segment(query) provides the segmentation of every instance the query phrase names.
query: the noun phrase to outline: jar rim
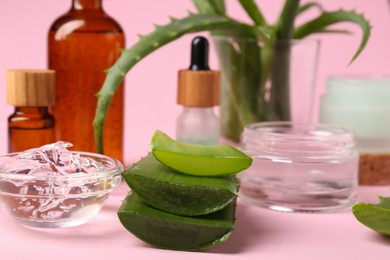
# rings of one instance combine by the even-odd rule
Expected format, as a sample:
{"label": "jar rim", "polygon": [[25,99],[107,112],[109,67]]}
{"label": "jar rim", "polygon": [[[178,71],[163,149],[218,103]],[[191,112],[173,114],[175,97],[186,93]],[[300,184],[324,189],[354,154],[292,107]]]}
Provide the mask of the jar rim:
{"label": "jar rim", "polygon": [[390,80],[390,74],[336,74],[328,76],[327,80],[340,80],[350,82],[358,81],[363,80]]}
{"label": "jar rim", "polygon": [[[272,122],[259,122],[246,125],[244,130],[256,132],[265,134],[269,137],[276,136],[284,136],[287,138],[291,137],[285,132],[276,132],[270,131],[276,129],[290,129],[297,130],[293,133],[301,133],[302,140],[312,140],[319,139],[324,140],[324,138],[328,138],[332,139],[336,138],[353,137],[353,133],[348,129],[341,126],[329,124],[313,124],[295,123],[287,121],[274,121]],[[316,131],[322,131],[317,133]],[[294,140],[298,140],[295,137]]]}
{"label": "jar rim", "polygon": [[249,124],[244,129],[243,135],[245,150],[249,150],[255,153],[268,154],[270,153],[288,156],[312,158],[317,157],[337,157],[344,154],[350,154],[352,149],[355,145],[354,137],[353,133],[349,130],[340,126],[323,124],[300,124],[284,121],[278,122],[265,122]]}
{"label": "jar rim", "polygon": [[350,92],[360,91],[369,92],[386,91],[386,92],[390,91],[390,75],[382,74],[362,74],[354,75],[342,74],[337,75],[333,75],[328,77],[326,82],[327,90],[338,91],[338,92],[347,90]]}

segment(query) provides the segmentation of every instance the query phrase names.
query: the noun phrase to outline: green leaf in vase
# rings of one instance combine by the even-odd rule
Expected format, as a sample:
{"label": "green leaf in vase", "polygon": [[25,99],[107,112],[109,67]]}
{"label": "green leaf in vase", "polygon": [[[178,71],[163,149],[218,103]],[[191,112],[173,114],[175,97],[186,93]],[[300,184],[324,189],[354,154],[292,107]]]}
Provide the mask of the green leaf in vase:
{"label": "green leaf in vase", "polygon": [[294,29],[294,39],[300,39],[314,33],[321,33],[329,31],[328,25],[329,26],[343,22],[351,22],[359,25],[362,31],[362,38],[359,46],[357,50],[352,58],[350,62],[351,63],[358,57],[366,45],[370,35],[370,31],[371,27],[369,23],[362,14],[359,14],[354,11],[348,11],[340,10],[333,12],[324,12],[318,16],[318,17],[299,26]]}

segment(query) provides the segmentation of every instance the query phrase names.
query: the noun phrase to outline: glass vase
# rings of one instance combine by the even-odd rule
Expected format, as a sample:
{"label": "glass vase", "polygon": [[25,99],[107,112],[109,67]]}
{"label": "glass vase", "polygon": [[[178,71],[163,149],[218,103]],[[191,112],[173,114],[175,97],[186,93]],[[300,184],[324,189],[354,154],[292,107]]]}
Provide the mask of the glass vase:
{"label": "glass vase", "polygon": [[221,136],[231,141],[238,142],[245,125],[255,122],[268,121],[288,121],[299,123],[309,124],[313,122],[314,114],[313,103],[314,105],[316,71],[320,42],[316,40],[297,40],[273,42],[269,41],[265,42],[256,40],[252,38],[244,38],[225,36],[213,36],[213,40],[216,50],[222,75],[220,116],[221,120]]}

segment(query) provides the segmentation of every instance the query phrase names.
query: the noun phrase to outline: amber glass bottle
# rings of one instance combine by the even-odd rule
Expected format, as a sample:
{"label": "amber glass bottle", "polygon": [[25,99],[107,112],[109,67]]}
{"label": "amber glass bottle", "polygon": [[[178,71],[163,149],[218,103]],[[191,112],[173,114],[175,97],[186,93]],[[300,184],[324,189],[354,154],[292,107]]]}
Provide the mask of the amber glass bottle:
{"label": "amber glass bottle", "polygon": [[55,142],[55,133],[54,129],[55,123],[54,117],[49,112],[49,106],[53,105],[55,100],[55,72],[51,70],[11,70],[7,72],[7,102],[11,105],[15,106],[15,110],[13,114],[8,117],[8,152],[18,152]]}
{"label": "amber glass bottle", "polygon": [[[48,67],[56,71],[56,103],[53,109],[53,114],[57,118],[56,131],[56,139],[73,143],[75,150],[96,152],[92,123],[94,118],[97,101],[96,95],[103,84],[105,77],[104,71],[110,67],[117,60],[124,45],[124,34],[119,24],[105,13],[102,7],[102,0],[72,0],[72,5],[70,10],[54,22],[50,29],[48,39]],[[123,139],[123,86],[120,86],[113,99],[106,119],[104,131],[104,143],[105,153],[122,161]]]}

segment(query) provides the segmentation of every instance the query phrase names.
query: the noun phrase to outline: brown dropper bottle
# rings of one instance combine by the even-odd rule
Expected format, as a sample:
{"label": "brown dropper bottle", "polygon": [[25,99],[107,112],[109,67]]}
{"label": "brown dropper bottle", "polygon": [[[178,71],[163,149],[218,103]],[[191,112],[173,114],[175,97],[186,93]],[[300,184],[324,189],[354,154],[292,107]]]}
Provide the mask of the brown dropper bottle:
{"label": "brown dropper bottle", "polygon": [[[102,86],[106,76],[104,72],[112,66],[119,57],[125,45],[124,34],[119,24],[104,12],[102,0],[73,0],[69,11],[54,21],[49,31],[48,38],[48,67],[56,71],[56,103],[53,107],[52,111],[57,120],[56,125],[56,139],[72,142],[74,150],[96,152],[92,123],[95,115],[97,100],[96,95]],[[123,126],[124,92],[122,84],[114,95],[107,116],[104,128],[104,153],[121,161],[123,157]]]}
{"label": "brown dropper bottle", "polygon": [[15,106],[14,113],[8,117],[8,152],[18,152],[55,142],[55,133],[54,129],[55,123],[54,117],[49,112],[49,107],[53,105],[55,100],[55,72],[52,70],[9,70],[7,73],[7,100],[8,104]]}

